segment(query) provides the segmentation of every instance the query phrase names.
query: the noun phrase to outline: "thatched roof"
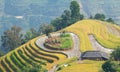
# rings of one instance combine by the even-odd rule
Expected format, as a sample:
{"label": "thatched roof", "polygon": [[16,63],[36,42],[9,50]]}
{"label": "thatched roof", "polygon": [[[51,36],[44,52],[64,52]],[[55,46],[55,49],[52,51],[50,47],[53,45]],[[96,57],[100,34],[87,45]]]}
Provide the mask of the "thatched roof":
{"label": "thatched roof", "polygon": [[102,57],[108,59],[109,59],[109,55],[107,53],[99,51],[87,51],[83,53],[82,56],[83,57],[92,57],[90,58],[95,57]]}

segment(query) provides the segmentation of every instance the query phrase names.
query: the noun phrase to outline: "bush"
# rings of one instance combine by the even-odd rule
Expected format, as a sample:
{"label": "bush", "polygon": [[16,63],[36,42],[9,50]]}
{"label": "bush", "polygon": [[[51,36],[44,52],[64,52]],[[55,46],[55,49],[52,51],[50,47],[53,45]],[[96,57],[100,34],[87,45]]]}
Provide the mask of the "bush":
{"label": "bush", "polygon": [[117,68],[119,68],[119,65],[116,63],[112,61],[108,61],[106,62],[102,65],[102,69],[106,72],[117,72]]}
{"label": "bush", "polygon": [[117,48],[112,52],[111,57],[113,59],[120,62],[120,47]]}

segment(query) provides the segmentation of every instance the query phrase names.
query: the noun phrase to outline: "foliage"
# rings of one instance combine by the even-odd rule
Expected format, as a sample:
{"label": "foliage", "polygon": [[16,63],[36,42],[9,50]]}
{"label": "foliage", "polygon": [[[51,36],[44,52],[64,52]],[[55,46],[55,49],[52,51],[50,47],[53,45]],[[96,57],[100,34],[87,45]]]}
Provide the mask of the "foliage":
{"label": "foliage", "polygon": [[41,25],[38,32],[42,34],[47,34],[45,35],[49,36],[49,33],[53,32],[55,29],[53,25],[44,24],[42,25]]}
{"label": "foliage", "polygon": [[1,49],[0,52],[0,57],[4,55],[4,53]]}
{"label": "foliage", "polygon": [[51,23],[55,28],[56,31],[60,30],[61,28],[62,30],[62,25],[61,27],[62,22],[62,18],[57,18],[53,20],[52,19]]}
{"label": "foliage", "polygon": [[97,13],[94,18],[100,20],[104,21],[106,17],[104,16],[106,15]]}
{"label": "foliage", "polygon": [[13,26],[12,28],[6,31],[5,31],[3,36],[1,36],[2,45],[5,49],[10,50],[12,50],[21,45],[22,41],[21,42],[21,37],[22,37],[20,33],[21,32],[21,28],[16,26]]}
{"label": "foliage", "polygon": [[30,30],[26,32],[26,35],[25,33],[23,40],[22,38],[22,43],[25,43],[34,38],[38,36],[38,32],[33,28],[30,29]]}
{"label": "foliage", "polygon": [[83,19],[85,17],[81,14],[80,13],[80,8],[78,3],[76,2],[78,1],[72,1],[70,5],[70,11],[68,10],[64,10],[63,14],[59,17],[52,21],[51,23],[56,29],[57,30],[63,29],[64,28],[78,21]]}
{"label": "foliage", "polygon": [[61,27],[62,25],[62,28],[66,27],[70,25],[71,15],[70,11],[68,10],[64,10],[64,12],[61,16],[62,20],[61,20],[62,22]]}
{"label": "foliage", "polygon": [[120,66],[116,63],[112,61],[106,61],[102,66],[102,67],[105,72],[117,72],[117,70]]}
{"label": "foliage", "polygon": [[120,61],[120,47],[117,48],[113,51],[111,55],[111,59],[113,59],[117,61]]}
{"label": "foliage", "polygon": [[112,18],[108,18],[106,21],[108,22],[115,23],[113,19]]}
{"label": "foliage", "polygon": [[80,14],[80,9],[79,5],[77,1],[72,1],[70,5],[71,15],[71,22],[72,20],[71,24],[72,24],[82,19],[83,19],[83,15]]}

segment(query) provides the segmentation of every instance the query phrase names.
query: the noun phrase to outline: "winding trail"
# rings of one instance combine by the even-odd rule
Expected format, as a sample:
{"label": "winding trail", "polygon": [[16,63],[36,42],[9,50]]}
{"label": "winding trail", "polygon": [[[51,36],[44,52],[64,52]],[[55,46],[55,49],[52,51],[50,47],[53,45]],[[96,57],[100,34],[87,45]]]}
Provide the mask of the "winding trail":
{"label": "winding trail", "polygon": [[98,51],[101,51],[109,54],[112,53],[113,49],[109,49],[104,47],[97,42],[94,36],[95,35],[89,35],[89,38],[93,48]]}
{"label": "winding trail", "polygon": [[[45,36],[40,38],[36,41],[36,45],[37,45],[41,48],[47,51],[57,52],[61,52],[67,55],[69,59],[70,58],[71,58],[75,56],[79,58],[80,58],[81,54],[79,46],[80,42],[79,44],[80,40],[79,42],[79,37],[76,35],[72,33],[70,33],[72,37],[74,45],[72,49],[65,51],[61,51],[51,50],[47,48],[44,47],[44,43],[46,38],[48,37]],[[56,64],[54,67],[53,65],[53,68],[47,72],[54,72],[56,68]],[[59,33],[54,33],[56,34],[52,34],[52,36],[59,36],[61,34]]]}

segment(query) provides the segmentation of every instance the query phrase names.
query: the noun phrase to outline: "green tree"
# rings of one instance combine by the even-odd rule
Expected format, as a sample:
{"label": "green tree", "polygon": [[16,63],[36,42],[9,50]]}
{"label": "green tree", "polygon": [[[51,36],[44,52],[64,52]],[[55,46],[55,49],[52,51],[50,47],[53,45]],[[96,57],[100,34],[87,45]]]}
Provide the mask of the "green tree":
{"label": "green tree", "polygon": [[20,33],[21,32],[21,28],[17,26],[13,26],[12,28],[6,31],[5,31],[3,36],[1,36],[2,47],[3,47],[9,51],[10,50],[12,50],[21,45],[22,41],[21,42],[21,37],[22,37]]}
{"label": "green tree", "polygon": [[108,22],[115,23],[113,19],[112,18],[108,18],[106,21]]}
{"label": "green tree", "polygon": [[70,5],[71,15],[71,23],[74,23],[78,21],[79,20],[83,19],[84,17],[84,16],[80,14],[80,7],[78,3],[76,2],[78,1],[72,1]]}
{"label": "green tree", "polygon": [[117,61],[118,61],[119,65],[120,63],[120,47],[117,48],[113,51],[111,55],[111,59],[113,59]]}
{"label": "green tree", "polygon": [[114,62],[108,61],[106,62],[102,65],[102,69],[106,72],[116,72],[116,70],[117,66]]}
{"label": "green tree", "polygon": [[28,30],[24,36],[23,41],[22,39],[22,44],[23,44],[34,38],[38,36],[38,32],[33,28],[32,27],[29,31]]}
{"label": "green tree", "polygon": [[1,49],[0,52],[0,57],[4,55],[4,53]]}
{"label": "green tree", "polygon": [[70,11],[69,10],[65,10],[63,14],[61,15],[62,21],[61,19],[62,23],[63,24],[61,24],[63,29],[65,27],[66,27],[70,25],[71,15]]}
{"label": "green tree", "polygon": [[55,31],[57,31],[61,29],[62,29],[62,18],[57,18],[51,22],[51,26],[52,24],[55,28]]}
{"label": "green tree", "polygon": [[49,25],[47,24],[42,24],[40,27],[38,32],[42,34],[46,34],[46,36],[49,36],[49,33],[53,32],[55,30],[54,25],[53,27],[50,23]]}
{"label": "green tree", "polygon": [[93,16],[91,14],[89,18],[92,19],[93,19]]}
{"label": "green tree", "polygon": [[104,21],[106,17],[104,16],[106,15],[102,14],[97,13],[94,18],[95,19],[96,19]]}

